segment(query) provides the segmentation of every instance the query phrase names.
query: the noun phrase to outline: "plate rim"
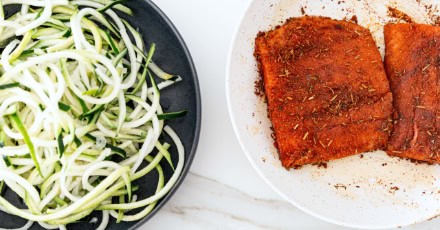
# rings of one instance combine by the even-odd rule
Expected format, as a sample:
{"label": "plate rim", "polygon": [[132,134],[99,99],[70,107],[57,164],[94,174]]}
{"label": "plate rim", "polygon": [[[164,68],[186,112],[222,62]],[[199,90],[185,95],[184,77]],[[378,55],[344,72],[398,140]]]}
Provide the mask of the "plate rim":
{"label": "plate rim", "polygon": [[199,142],[200,134],[201,130],[202,110],[202,106],[200,88],[197,71],[193,59],[185,42],[183,38],[173,23],[165,13],[151,0],[139,0],[146,3],[152,9],[163,19],[165,24],[171,29],[171,31],[176,37],[179,44],[182,48],[185,56],[189,64],[195,90],[196,110],[195,112],[196,120],[194,138],[192,142],[192,146],[189,152],[184,154],[189,155],[188,159],[185,163],[182,171],[180,176],[170,191],[163,197],[158,205],[145,217],[134,224],[129,230],[135,230],[141,227],[158,213],[165,205],[174,196],[177,191],[181,186],[188,174],[196,154]]}
{"label": "plate rim", "polygon": [[243,12],[233,33],[233,36],[229,45],[226,67],[226,71],[225,90],[230,121],[232,125],[236,138],[239,143],[242,150],[248,161],[263,181],[274,191],[286,201],[303,212],[311,216],[329,223],[344,227],[360,229],[389,229],[405,227],[424,222],[436,217],[435,215],[430,217],[423,218],[411,223],[407,223],[400,225],[393,224],[385,225],[366,225],[350,223],[338,220],[321,215],[291,199],[273,184],[262,170],[253,159],[252,154],[245,145],[242,139],[242,136],[239,130],[235,116],[233,111],[231,93],[231,65],[235,46],[245,19],[253,5],[256,4],[257,0],[250,0],[248,4]]}

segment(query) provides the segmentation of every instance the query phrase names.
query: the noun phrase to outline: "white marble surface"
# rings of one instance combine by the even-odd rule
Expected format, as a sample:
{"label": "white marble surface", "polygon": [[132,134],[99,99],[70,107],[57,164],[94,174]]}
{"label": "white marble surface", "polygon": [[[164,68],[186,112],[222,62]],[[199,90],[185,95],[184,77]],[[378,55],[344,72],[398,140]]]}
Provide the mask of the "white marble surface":
{"label": "white marble surface", "polygon": [[[174,23],[187,43],[197,68],[201,88],[203,111],[202,131],[198,151],[190,173],[176,194],[156,216],[144,225],[141,229],[344,229],[309,216],[285,201],[267,186],[248,162],[235,138],[229,118],[225,94],[225,68],[229,46],[236,28],[250,0],[153,0],[169,17]],[[413,226],[404,229],[418,230],[423,229],[437,229],[440,224],[440,218]]]}

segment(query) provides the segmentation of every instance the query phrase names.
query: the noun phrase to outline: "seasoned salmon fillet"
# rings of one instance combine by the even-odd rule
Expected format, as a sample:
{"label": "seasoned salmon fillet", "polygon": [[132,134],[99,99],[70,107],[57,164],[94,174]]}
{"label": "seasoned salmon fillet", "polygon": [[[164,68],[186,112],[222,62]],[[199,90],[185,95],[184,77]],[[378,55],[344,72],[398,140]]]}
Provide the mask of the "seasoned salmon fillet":
{"label": "seasoned salmon fillet", "polygon": [[435,163],[440,163],[440,104],[439,100],[440,82],[440,27],[428,25],[414,24],[389,24],[384,27],[386,47],[385,60],[385,65],[394,99],[394,128],[390,137],[387,149],[389,154],[410,159]]}
{"label": "seasoned salmon fillet", "polygon": [[311,163],[319,163],[385,147],[391,127],[392,99],[380,54],[369,30],[350,22],[333,20],[329,18],[305,16],[305,17],[288,19],[285,24],[267,32],[260,32],[256,38],[255,55],[263,80],[269,115],[273,126],[276,143],[283,166],[289,168]]}

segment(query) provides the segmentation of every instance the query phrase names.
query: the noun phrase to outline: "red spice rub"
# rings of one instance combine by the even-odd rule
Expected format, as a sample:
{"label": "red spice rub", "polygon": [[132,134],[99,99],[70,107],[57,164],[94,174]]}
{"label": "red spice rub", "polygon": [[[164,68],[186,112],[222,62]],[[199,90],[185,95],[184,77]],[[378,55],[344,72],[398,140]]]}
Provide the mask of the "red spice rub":
{"label": "red spice rub", "polygon": [[255,53],[264,82],[264,88],[268,103],[269,115],[273,126],[281,161],[284,167],[289,168],[311,163],[318,163],[384,147],[388,139],[391,122],[390,117],[392,109],[392,97],[379,52],[369,30],[350,22],[333,20],[329,18],[305,16],[305,17],[288,19],[285,24],[265,33],[259,33],[256,39]]}
{"label": "red spice rub", "polygon": [[440,163],[440,140],[439,136],[440,132],[440,98],[439,94],[440,90],[440,56],[439,52],[440,48],[440,27],[428,25],[414,24],[390,24],[385,26],[385,41],[386,45],[385,64],[390,83],[391,91],[393,92],[395,113],[394,118],[395,122],[393,131],[388,144],[388,153],[396,156],[434,163]]}

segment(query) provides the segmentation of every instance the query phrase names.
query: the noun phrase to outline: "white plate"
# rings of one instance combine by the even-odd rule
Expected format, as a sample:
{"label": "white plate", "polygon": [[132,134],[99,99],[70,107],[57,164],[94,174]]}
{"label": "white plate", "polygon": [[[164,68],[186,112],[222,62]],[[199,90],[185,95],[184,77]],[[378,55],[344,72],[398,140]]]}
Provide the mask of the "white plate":
{"label": "white plate", "polygon": [[405,160],[389,157],[381,151],[354,156],[330,162],[327,168],[319,168],[315,166],[306,166],[298,170],[286,170],[281,165],[271,137],[270,122],[267,116],[266,105],[261,98],[254,94],[254,83],[258,78],[255,60],[253,56],[255,37],[259,31],[266,31],[282,23],[286,18],[301,16],[301,6],[307,14],[328,16],[337,19],[350,18],[355,14],[360,24],[370,29],[383,54],[383,42],[382,27],[386,22],[397,20],[387,16],[388,5],[397,8],[411,16],[416,22],[431,23],[434,17],[433,13],[440,4],[437,0],[420,1],[416,0],[373,0],[367,1],[317,0],[254,0],[250,5],[238,29],[230,54],[227,70],[228,74],[226,84],[229,110],[237,137],[250,162],[269,185],[289,202],[306,212],[329,222],[350,227],[379,229],[404,226],[430,219],[440,214],[440,166],[417,165]]}

